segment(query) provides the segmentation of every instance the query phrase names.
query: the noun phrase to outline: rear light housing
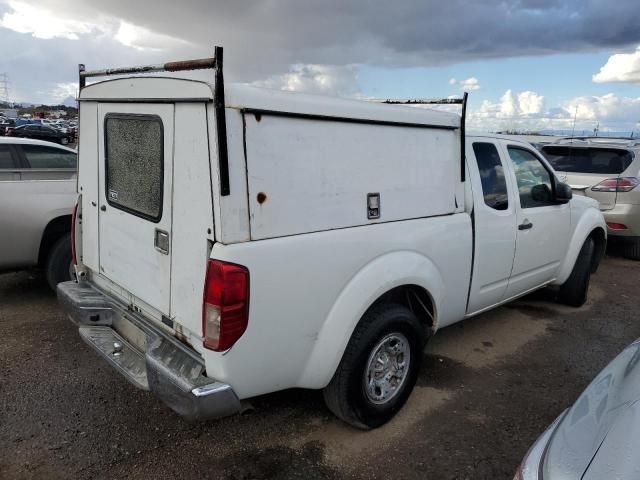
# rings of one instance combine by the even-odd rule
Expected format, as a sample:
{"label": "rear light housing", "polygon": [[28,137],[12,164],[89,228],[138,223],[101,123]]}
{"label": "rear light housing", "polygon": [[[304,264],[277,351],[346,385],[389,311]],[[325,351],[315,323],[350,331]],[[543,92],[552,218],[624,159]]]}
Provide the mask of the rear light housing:
{"label": "rear light housing", "polygon": [[607,222],[607,227],[612,230],[626,230],[628,227],[624,224],[621,223]]}
{"label": "rear light housing", "polygon": [[217,260],[208,260],[203,299],[202,325],[205,348],[216,351],[225,351],[232,347],[245,332],[248,324],[249,298],[249,270],[243,266]]}
{"label": "rear light housing", "polygon": [[632,190],[639,184],[640,184],[640,180],[636,177],[622,177],[618,178],[613,178],[607,179],[592,187],[591,190],[601,192],[628,192]]}

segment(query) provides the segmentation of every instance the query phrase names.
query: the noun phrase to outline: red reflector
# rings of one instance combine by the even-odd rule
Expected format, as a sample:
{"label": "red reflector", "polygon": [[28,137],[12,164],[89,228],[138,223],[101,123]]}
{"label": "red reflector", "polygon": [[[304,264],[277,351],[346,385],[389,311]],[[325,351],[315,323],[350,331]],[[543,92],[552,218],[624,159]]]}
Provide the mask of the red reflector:
{"label": "red reflector", "polygon": [[223,351],[229,349],[245,333],[248,323],[249,287],[249,270],[242,266],[216,260],[209,260],[205,282],[203,305],[203,326],[204,346],[209,349],[217,351]]}
{"label": "red reflector", "polygon": [[76,240],[75,236],[76,232],[76,221],[77,217],[78,203],[74,207],[72,215],[71,230],[71,238],[72,260],[74,265],[77,265],[76,248]]}
{"label": "red reflector", "polygon": [[628,227],[624,224],[619,223],[607,222],[607,225],[609,229],[614,230],[626,230]]}

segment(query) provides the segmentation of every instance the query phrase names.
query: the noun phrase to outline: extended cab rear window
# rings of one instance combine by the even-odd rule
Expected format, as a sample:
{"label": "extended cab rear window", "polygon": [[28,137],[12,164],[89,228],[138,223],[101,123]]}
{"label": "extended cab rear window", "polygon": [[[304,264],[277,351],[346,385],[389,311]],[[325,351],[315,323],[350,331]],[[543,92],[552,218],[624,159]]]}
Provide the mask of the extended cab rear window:
{"label": "extended cab rear window", "polygon": [[108,203],[115,207],[154,222],[158,222],[162,218],[164,165],[163,142],[163,124],[159,117],[151,115],[109,114],[105,118],[105,143],[106,195]]}
{"label": "extended cab rear window", "polygon": [[629,151],[611,148],[586,147],[564,146],[548,146],[541,149],[544,155],[555,170],[563,172],[616,175],[621,173],[628,168],[634,158]]}

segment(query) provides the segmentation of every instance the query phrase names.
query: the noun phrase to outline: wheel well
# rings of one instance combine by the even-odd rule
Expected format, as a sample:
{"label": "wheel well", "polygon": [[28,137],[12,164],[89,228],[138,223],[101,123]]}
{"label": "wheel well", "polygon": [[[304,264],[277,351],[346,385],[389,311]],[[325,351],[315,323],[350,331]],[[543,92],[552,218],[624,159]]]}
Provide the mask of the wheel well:
{"label": "wheel well", "polygon": [[589,237],[594,240],[594,254],[592,259],[591,272],[594,273],[597,271],[599,264],[605,253],[606,247],[606,238],[604,230],[601,228],[596,228],[590,233]]}
{"label": "wheel well", "polygon": [[424,288],[417,285],[404,285],[395,288],[385,293],[374,302],[370,308],[377,306],[384,303],[393,303],[403,305],[409,309],[427,329],[427,336],[431,336],[434,329],[436,318],[436,313],[432,297]]}
{"label": "wheel well", "polygon": [[38,265],[43,266],[52,247],[63,235],[70,232],[72,217],[71,215],[65,215],[52,219],[47,225],[43,233],[39,250],[38,261]]}

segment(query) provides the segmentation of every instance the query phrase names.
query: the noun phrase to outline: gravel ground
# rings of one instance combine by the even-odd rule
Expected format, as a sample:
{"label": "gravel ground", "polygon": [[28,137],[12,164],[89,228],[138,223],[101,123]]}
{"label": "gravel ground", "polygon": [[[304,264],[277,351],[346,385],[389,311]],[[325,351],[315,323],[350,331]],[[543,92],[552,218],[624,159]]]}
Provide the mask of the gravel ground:
{"label": "gravel ground", "polygon": [[597,372],[624,347],[640,335],[638,287],[640,283],[640,264],[608,256],[592,281],[589,303],[578,310],[550,303],[550,293],[543,291],[517,302],[439,331],[428,346],[420,379],[407,405],[392,422],[373,432],[359,432],[335,420],[324,406],[320,392],[292,390],[256,398],[253,412],[199,425],[185,422],[148,393],[136,390],[83,344],[71,323],[60,313],[54,296],[39,275],[23,272],[0,276],[0,478],[178,478],[260,479],[409,478],[432,479],[511,479],[517,465],[532,442],[561,411],[571,404]]}

